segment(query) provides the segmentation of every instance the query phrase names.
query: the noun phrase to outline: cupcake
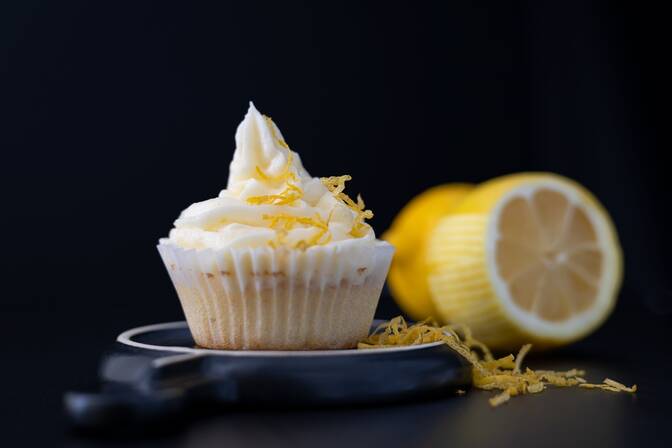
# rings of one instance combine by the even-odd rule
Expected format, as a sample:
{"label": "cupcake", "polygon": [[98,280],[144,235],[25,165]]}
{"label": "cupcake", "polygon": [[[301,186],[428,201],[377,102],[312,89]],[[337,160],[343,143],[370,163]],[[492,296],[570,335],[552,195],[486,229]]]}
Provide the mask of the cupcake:
{"label": "cupcake", "polygon": [[350,175],[313,179],[305,169],[298,154],[289,148],[278,128],[269,117],[261,115],[251,102],[250,107],[236,133],[236,147],[230,167],[227,187],[215,198],[193,204],[181,213],[168,237],[159,241],[158,249],[175,287],[194,340],[201,347],[217,349],[266,350],[300,350],[350,348],[367,335],[393,253],[392,246],[376,239],[374,231],[365,221],[373,216],[360,197],[353,201],[343,190]]}

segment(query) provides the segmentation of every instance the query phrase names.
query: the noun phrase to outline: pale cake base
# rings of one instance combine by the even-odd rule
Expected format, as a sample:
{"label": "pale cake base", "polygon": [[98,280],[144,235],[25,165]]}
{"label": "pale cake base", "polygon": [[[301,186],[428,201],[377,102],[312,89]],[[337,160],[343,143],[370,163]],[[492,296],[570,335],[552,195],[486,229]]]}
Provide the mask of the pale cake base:
{"label": "pale cake base", "polygon": [[351,287],[344,284],[341,288],[327,287],[323,292],[318,289],[300,288],[290,291],[286,288],[268,289],[256,291],[252,288],[242,295],[238,293],[223,293],[215,298],[204,298],[199,290],[192,288],[177,288],[189,326],[195,341],[198,345],[206,348],[229,349],[297,350],[350,348],[366,337],[377,305],[380,289],[366,285]]}
{"label": "pale cake base", "polygon": [[264,252],[242,255],[218,254],[224,258],[213,261],[213,254],[186,250],[170,245],[160,244],[159,249],[176,289],[191,332],[196,343],[204,348],[238,350],[301,350],[352,348],[368,334],[392,255],[392,248],[388,245],[369,248],[373,253],[350,260],[338,259],[349,255],[336,251],[312,254],[296,253],[277,254]]}

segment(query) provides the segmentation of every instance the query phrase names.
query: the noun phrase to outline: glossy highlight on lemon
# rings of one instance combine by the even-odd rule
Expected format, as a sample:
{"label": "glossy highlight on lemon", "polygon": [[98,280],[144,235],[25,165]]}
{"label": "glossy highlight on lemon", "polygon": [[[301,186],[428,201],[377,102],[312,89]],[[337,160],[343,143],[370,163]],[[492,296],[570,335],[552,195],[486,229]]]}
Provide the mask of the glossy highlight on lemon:
{"label": "glossy highlight on lemon", "polygon": [[510,349],[532,341],[536,347],[558,346],[580,339],[598,327],[609,315],[615,303],[622,276],[622,254],[615,229],[607,212],[592,194],[575,181],[549,173],[524,173],[501,177],[481,184],[462,199],[453,211],[439,220],[428,239],[426,262],[430,295],[440,319],[445,322],[458,322],[470,326],[478,338],[495,349]]}
{"label": "glossy highlight on lemon", "polygon": [[413,319],[420,320],[430,317],[438,318],[438,314],[432,301],[427,281],[428,273],[426,265],[426,246],[428,236],[441,218],[449,214],[466,194],[473,189],[473,185],[453,183],[430,188],[414,198],[401,210],[393,222],[391,228],[381,237],[394,245],[396,250],[388,278],[388,284],[395,299],[402,310]]}

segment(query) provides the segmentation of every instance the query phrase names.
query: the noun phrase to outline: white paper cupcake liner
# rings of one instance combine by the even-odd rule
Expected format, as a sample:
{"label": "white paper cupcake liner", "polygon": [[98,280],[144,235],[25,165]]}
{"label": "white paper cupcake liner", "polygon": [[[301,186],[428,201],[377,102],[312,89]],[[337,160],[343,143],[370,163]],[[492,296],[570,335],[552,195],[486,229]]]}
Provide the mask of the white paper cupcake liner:
{"label": "white paper cupcake liner", "polygon": [[355,244],[312,247],[304,251],[282,248],[274,249],[269,247],[245,249],[183,249],[164,239],[160,241],[158,248],[180,299],[189,327],[197,344],[206,348],[288,350],[342,348],[352,347],[367,335],[393,254],[393,246],[379,241],[372,245]]}

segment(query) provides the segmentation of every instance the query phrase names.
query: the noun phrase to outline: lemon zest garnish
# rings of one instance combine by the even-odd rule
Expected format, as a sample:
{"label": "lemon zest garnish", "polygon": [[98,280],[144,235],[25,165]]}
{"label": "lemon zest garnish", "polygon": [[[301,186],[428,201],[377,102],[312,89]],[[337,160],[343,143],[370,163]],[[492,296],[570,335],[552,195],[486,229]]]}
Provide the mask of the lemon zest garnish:
{"label": "lemon zest garnish", "polygon": [[[286,164],[280,174],[273,176],[267,173],[259,166],[255,167],[257,175],[261,180],[273,182],[285,182],[286,188],[277,194],[254,196],[247,198],[247,202],[254,205],[292,205],[298,200],[302,199],[304,194],[303,190],[295,184],[299,182],[297,174],[292,169],[294,154],[284,140],[278,136],[275,125],[270,117],[263,115],[271,131],[273,139],[282,147],[287,150]],[[316,219],[303,217],[303,222],[297,217],[282,214],[276,215],[264,215],[263,219],[269,219],[271,227],[276,229],[277,238],[269,243],[273,248],[285,244],[287,232],[297,223],[318,228],[317,232],[309,239],[300,241],[294,247],[302,249],[315,245],[324,245],[333,239],[328,226],[333,210],[325,223],[318,215]],[[349,233],[352,236],[358,238],[367,234],[365,220],[373,218],[373,211],[365,209],[365,203],[359,194],[355,203],[344,191],[346,182],[352,179],[348,174],[341,176],[334,176],[321,179],[323,183],[336,198],[340,200],[357,214]],[[282,226],[276,227],[280,221],[285,222]]]}
{"label": "lemon zest garnish", "polygon": [[507,391],[502,392],[502,393],[495,396],[489,399],[489,402],[491,406],[495,407],[505,403],[510,400],[511,396]]}
{"label": "lemon zest garnish", "polygon": [[271,131],[272,135],[274,139],[278,144],[284,148],[289,150],[289,147],[285,141],[277,135],[275,125],[271,117],[264,115],[263,116],[269,127]]}
{"label": "lemon zest garnish", "polygon": [[515,358],[515,362],[513,370],[513,373],[516,374],[520,373],[521,365],[522,361],[527,354],[530,350],[532,346],[531,344],[527,344],[520,348],[518,355]]}
{"label": "lemon zest garnish", "polygon": [[247,200],[248,203],[255,205],[269,204],[272,205],[291,205],[296,201],[303,197],[303,193],[302,189],[295,185],[287,182],[286,188],[278,194],[257,196],[249,197]]}
{"label": "lemon zest garnish", "polygon": [[616,392],[636,393],[637,385],[629,387],[608,378],[601,384],[591,384],[584,379],[585,371],[576,369],[566,371],[534,370],[527,368],[522,372],[522,362],[532,346],[528,343],[522,347],[517,356],[509,355],[495,360],[487,346],[473,338],[472,334],[467,326],[460,324],[440,326],[433,320],[429,319],[410,325],[402,317],[398,316],[378,326],[371,335],[358,344],[358,349],[379,348],[394,346],[413,345],[440,341],[446,343],[472,365],[472,380],[474,387],[486,390],[500,390],[501,392],[489,399],[491,406],[495,407],[507,402],[514,396],[539,393],[546,389],[547,384],[559,387],[576,387],[598,389]]}
{"label": "lemon zest garnish", "polygon": [[286,188],[278,194],[272,195],[268,195],[254,196],[247,199],[248,203],[255,205],[269,204],[272,205],[291,205],[296,201],[303,197],[303,190],[293,183],[299,182],[296,174],[292,169],[294,154],[284,140],[278,137],[272,119],[266,115],[264,117],[268,124],[274,139],[280,146],[287,150],[286,161],[282,171],[277,175],[273,176],[268,174],[259,166],[255,167],[258,177],[263,180],[274,182],[286,182]]}
{"label": "lemon zest garnish", "polygon": [[349,175],[344,175],[342,176],[337,176],[325,177],[320,179],[321,181],[335,196],[339,194],[344,191],[345,187],[345,182],[352,180],[352,177]]}
{"label": "lemon zest garnish", "polygon": [[297,182],[298,180],[297,175],[291,170],[294,156],[294,153],[288,149],[287,154],[285,165],[280,173],[276,176],[272,176],[263,171],[259,166],[255,166],[257,174],[262,180],[269,181],[277,182],[284,181],[290,181]]}
{"label": "lemon zest garnish", "polygon": [[583,384],[579,384],[579,387],[586,388],[595,388],[615,392],[622,392],[635,393],[637,390],[637,385],[635,385],[628,387],[621,383],[611,379],[605,378],[602,384],[589,384],[587,383]]}
{"label": "lemon zest garnish", "polygon": [[321,178],[322,183],[326,186],[335,197],[339,199],[356,213],[355,219],[349,234],[356,238],[362,237],[366,234],[365,219],[370,219],[374,216],[372,210],[365,210],[365,204],[360,194],[357,197],[357,202],[353,201],[344,191],[346,182],[353,178],[349,175],[335,176]]}
{"label": "lemon zest garnish", "polygon": [[303,216],[295,216],[286,214],[268,215],[263,215],[262,218],[270,221],[269,226],[275,229],[278,236],[275,241],[270,242],[272,247],[277,247],[285,243],[285,239],[288,231],[294,228],[296,224],[318,228],[317,232],[307,240],[301,240],[295,244],[295,248],[304,250],[311,246],[318,245],[323,245],[327,243],[331,240],[331,236],[328,225],[331,219],[331,212],[328,218],[325,222],[317,213],[314,218]]}

